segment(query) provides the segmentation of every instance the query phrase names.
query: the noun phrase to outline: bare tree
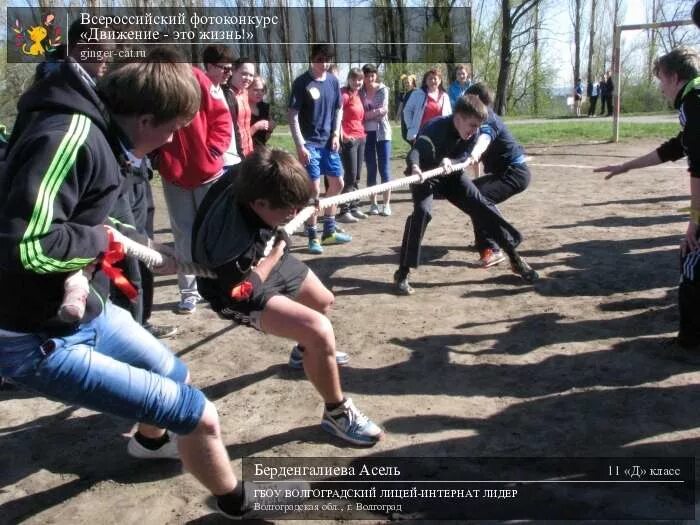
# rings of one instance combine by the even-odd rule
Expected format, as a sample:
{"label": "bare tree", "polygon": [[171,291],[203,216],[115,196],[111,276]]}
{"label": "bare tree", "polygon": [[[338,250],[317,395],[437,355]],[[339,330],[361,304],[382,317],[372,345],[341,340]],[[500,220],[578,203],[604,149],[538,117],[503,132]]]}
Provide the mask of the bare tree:
{"label": "bare tree", "polygon": [[472,11],[473,15],[472,40],[472,72],[474,76],[492,86],[496,84],[499,55],[499,40],[493,37],[500,33],[500,16],[493,15],[484,7],[488,0],[478,0],[473,4]]}
{"label": "bare tree", "polygon": [[581,30],[582,24],[583,0],[571,0],[570,6],[570,10],[574,31],[574,53],[573,76],[575,82],[580,76],[581,54]]}
{"label": "bare tree", "polygon": [[[450,19],[452,8],[455,4],[455,0],[434,0],[432,11],[434,21],[441,29],[446,42],[453,42],[453,37],[452,26]],[[448,77],[451,78],[454,72],[454,66],[455,60],[454,47],[450,45],[445,47],[445,57],[444,61],[448,64]]]}
{"label": "bare tree", "polygon": [[595,36],[595,30],[596,12],[597,0],[591,0],[591,10],[589,26],[589,38],[588,51],[587,74],[587,81],[592,83],[593,73],[593,59]]}
{"label": "bare tree", "polygon": [[[281,17],[281,23],[279,27],[280,35],[280,44],[282,49],[281,82],[282,89],[280,93],[283,104],[286,104],[293,79],[292,76],[292,53],[289,43],[291,34],[289,12],[286,0],[278,0],[278,6]],[[275,94],[274,92],[270,95],[274,98]]]}
{"label": "bare tree", "polygon": [[[653,62],[657,54],[658,40],[658,29],[652,28],[647,30],[648,45],[647,50],[646,70],[647,82],[650,83],[653,81]],[[647,14],[647,21],[651,23],[655,23],[659,20],[660,10],[660,4],[659,0],[651,0],[650,10]]]}
{"label": "bare tree", "polygon": [[[664,52],[668,52],[681,45],[698,45],[698,30],[693,26],[686,25],[666,28],[658,33]],[[679,20],[688,19],[695,0],[656,0],[658,4],[658,21],[664,21]]]}
{"label": "bare tree", "polygon": [[540,6],[536,5],[534,12],[533,50],[532,63],[532,107],[534,115],[538,115],[540,110],[540,97],[541,93],[540,78],[540,54],[541,54],[539,41],[540,19]]}
{"label": "bare tree", "polygon": [[[397,41],[406,42],[406,32],[405,9],[403,0],[396,0],[396,5],[395,9],[398,22],[396,29],[398,30]],[[406,46],[400,46],[400,57],[402,62],[407,62],[407,53]]]}
{"label": "bare tree", "polygon": [[307,11],[309,14],[309,34],[308,41],[315,43],[319,42],[318,37],[318,33],[314,5],[314,0],[307,0]]}
{"label": "bare tree", "polygon": [[523,0],[515,7],[511,8],[511,0],[501,0],[501,14],[502,26],[500,50],[500,65],[495,98],[494,105],[496,112],[500,115],[504,115],[506,111],[507,105],[508,87],[511,82],[511,69],[513,64],[512,47],[514,39],[531,31],[532,27],[530,26],[523,28],[521,22],[524,16],[537,6],[540,0]]}
{"label": "bare tree", "polygon": [[[613,13],[612,22],[612,35],[615,31],[615,29],[620,23],[620,14],[622,10],[624,0],[612,0],[612,9]],[[613,59],[612,54],[615,50],[611,49],[611,64]]]}

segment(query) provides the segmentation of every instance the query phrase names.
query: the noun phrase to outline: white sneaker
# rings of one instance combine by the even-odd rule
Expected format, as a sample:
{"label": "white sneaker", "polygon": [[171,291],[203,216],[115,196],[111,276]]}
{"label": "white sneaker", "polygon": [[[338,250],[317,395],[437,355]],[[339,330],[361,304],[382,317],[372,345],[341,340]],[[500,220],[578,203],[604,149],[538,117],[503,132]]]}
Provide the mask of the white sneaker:
{"label": "white sneaker", "polygon": [[345,213],[340,214],[336,217],[336,221],[338,222],[345,223],[354,223],[359,222],[359,219],[354,216],[349,212],[345,212]]}
{"label": "white sneaker", "polygon": [[381,209],[380,214],[381,215],[386,217],[391,216],[392,213],[391,208],[389,204],[384,204]]}
{"label": "white sneaker", "polygon": [[183,297],[176,307],[176,313],[181,314],[187,315],[192,314],[196,311],[197,301],[198,303],[198,297],[193,295]]}
{"label": "white sneaker", "polygon": [[380,214],[379,206],[376,204],[371,204],[370,209],[369,207],[368,215],[373,215],[375,216]]}
{"label": "white sneaker", "polygon": [[358,219],[366,219],[368,218],[367,214],[366,214],[359,209],[354,209],[349,212],[353,215],[352,216]]}
{"label": "white sneaker", "polygon": [[140,444],[133,435],[130,439],[127,446],[127,451],[130,456],[141,459],[178,459],[180,458],[177,446],[177,435],[167,430],[169,440],[159,448],[154,450],[149,449]]}
{"label": "white sneaker", "polygon": [[355,407],[351,399],[347,398],[343,404],[331,411],[325,410],[322,419],[321,425],[324,430],[353,444],[365,446],[372,446],[382,439],[384,434],[381,428],[372,421]]}

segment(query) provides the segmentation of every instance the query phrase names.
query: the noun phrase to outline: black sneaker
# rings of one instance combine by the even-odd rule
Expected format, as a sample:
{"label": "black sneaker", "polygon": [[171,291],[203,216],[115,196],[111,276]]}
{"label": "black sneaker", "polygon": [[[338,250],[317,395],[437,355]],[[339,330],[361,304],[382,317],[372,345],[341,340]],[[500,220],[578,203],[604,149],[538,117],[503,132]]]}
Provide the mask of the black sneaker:
{"label": "black sneaker", "polygon": [[672,344],[681,348],[685,350],[696,350],[700,349],[700,343],[697,339],[691,338],[683,337],[679,335],[671,339]]}
{"label": "black sneaker", "polygon": [[[286,512],[282,509],[289,505],[294,506],[306,501],[310,497],[307,493],[311,487],[308,482],[282,483],[269,483],[243,482],[244,494],[244,500],[240,514],[233,514],[222,510],[215,496],[210,496],[207,500],[207,506],[216,512],[230,519],[236,520],[256,518],[267,519],[274,517],[282,517]],[[293,507],[287,513],[294,512]],[[266,495],[260,495],[263,490]]]}
{"label": "black sneaker", "polygon": [[415,293],[415,291],[410,285],[408,279],[408,275],[401,277],[399,269],[394,273],[394,277],[395,288],[398,294],[407,296]]}
{"label": "black sneaker", "polygon": [[530,284],[534,282],[539,279],[538,273],[527,263],[517,254],[510,255],[511,268],[513,272],[521,277],[525,282]]}
{"label": "black sneaker", "polygon": [[171,325],[154,325],[150,323],[147,323],[142,326],[148,331],[155,337],[160,339],[172,337],[178,333],[178,327]]}
{"label": "black sneaker", "polygon": [[10,379],[0,376],[0,390],[15,390],[18,388],[17,387]]}

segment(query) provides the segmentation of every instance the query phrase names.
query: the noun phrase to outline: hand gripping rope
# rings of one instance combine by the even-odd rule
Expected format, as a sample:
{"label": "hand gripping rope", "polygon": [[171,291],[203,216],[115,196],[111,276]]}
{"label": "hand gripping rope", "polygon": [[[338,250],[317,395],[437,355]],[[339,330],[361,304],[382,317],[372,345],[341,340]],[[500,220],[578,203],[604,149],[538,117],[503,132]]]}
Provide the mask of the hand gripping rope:
{"label": "hand gripping rope", "polygon": [[[420,183],[427,179],[455,172],[466,168],[470,163],[464,162],[451,165],[449,169],[441,167],[426,171],[419,175],[412,175],[370,187],[322,199],[318,202],[318,208],[322,210],[326,208],[404,187],[416,183]],[[153,249],[138,243],[124,236],[119,236],[119,241],[123,244],[126,254],[132,256],[145,263],[148,267],[153,268],[160,266],[164,263],[164,255]],[[316,207],[308,206],[303,209],[289,222],[282,227],[290,236],[307,221],[316,211]],[[178,272],[193,275],[212,278],[216,277],[215,273],[209,269],[194,263],[187,263],[177,262]],[[266,247],[265,254],[269,253],[274,243],[274,239],[271,239]]]}

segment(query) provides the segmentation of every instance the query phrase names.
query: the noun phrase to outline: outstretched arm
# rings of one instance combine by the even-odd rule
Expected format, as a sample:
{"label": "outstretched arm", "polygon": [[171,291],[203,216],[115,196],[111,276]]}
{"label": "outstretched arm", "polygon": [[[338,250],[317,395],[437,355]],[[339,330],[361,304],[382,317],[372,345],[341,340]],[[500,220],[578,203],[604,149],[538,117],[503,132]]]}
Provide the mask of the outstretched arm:
{"label": "outstretched arm", "polygon": [[657,149],[647,154],[621,164],[603,166],[594,169],[593,172],[605,172],[609,173],[604,177],[607,180],[615,176],[631,170],[657,165],[663,162],[659,155]]}

